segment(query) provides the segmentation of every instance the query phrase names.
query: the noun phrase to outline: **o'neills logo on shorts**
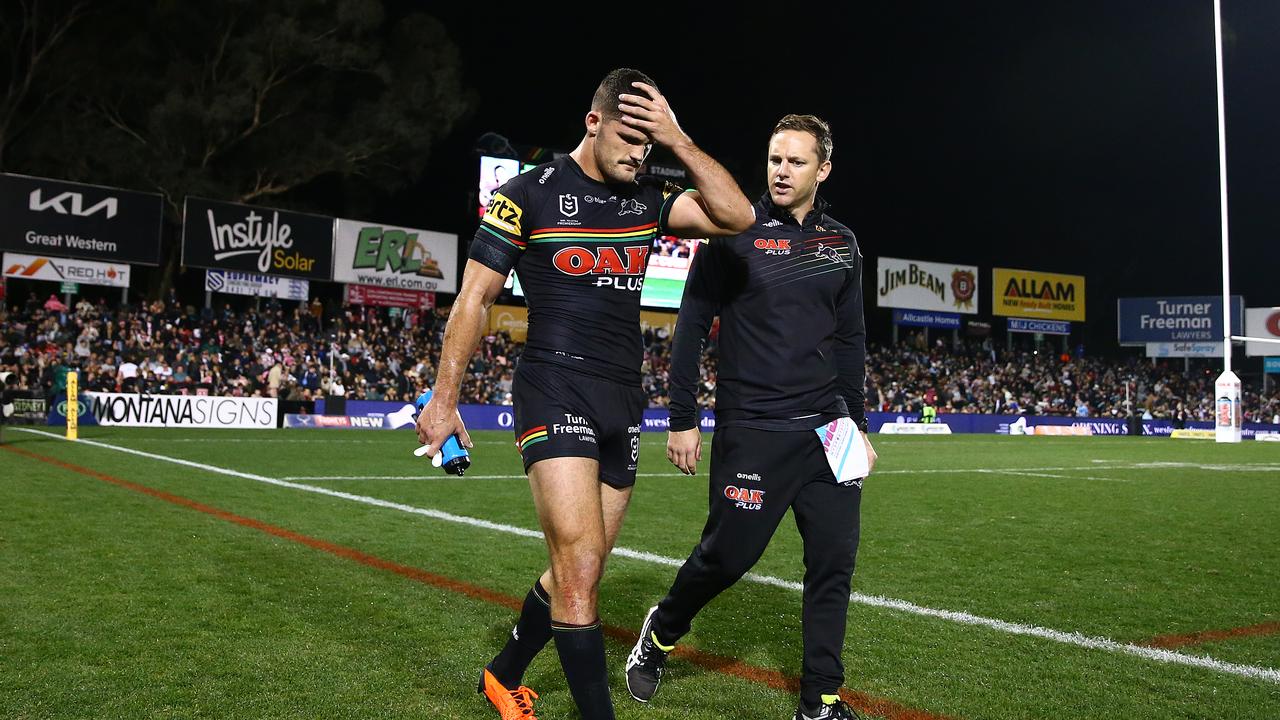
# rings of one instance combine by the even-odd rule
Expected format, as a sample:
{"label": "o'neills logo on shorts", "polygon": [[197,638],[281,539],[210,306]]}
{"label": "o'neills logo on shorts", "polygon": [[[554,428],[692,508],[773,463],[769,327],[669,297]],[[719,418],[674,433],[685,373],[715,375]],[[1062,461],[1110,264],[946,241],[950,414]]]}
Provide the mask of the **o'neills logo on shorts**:
{"label": "o'neills logo on shorts", "polygon": [[730,485],[725,487],[724,494],[728,500],[735,501],[735,507],[740,509],[749,510],[758,510],[762,509],[763,499],[766,491],[744,488]]}

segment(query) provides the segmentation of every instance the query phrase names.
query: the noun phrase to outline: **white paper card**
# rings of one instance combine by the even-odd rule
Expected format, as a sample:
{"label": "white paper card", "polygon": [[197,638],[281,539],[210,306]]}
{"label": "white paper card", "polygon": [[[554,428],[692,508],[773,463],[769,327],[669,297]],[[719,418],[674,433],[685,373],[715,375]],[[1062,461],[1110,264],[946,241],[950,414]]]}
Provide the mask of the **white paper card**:
{"label": "white paper card", "polygon": [[814,430],[822,443],[828,462],[837,481],[841,484],[851,484],[866,477],[869,473],[869,462],[864,441],[858,428],[850,418],[842,417]]}

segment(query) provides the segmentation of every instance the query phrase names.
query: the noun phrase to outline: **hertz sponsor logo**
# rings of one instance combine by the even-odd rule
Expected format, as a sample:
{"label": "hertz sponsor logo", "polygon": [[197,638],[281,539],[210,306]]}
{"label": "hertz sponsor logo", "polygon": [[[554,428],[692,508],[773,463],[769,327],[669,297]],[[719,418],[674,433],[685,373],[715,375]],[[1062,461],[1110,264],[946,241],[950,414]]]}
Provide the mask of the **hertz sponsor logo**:
{"label": "hertz sponsor logo", "polygon": [[495,193],[490,201],[482,221],[516,236],[521,235],[522,208],[502,193]]}

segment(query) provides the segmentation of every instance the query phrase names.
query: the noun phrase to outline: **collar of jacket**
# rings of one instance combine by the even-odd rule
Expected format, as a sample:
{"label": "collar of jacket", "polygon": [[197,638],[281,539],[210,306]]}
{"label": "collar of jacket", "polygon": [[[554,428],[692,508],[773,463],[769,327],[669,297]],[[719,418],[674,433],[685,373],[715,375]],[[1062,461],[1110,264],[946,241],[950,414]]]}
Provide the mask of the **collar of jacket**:
{"label": "collar of jacket", "polygon": [[[785,222],[795,222],[793,215],[785,209],[775,206],[772,200],[770,194],[766,191],[758,202],[769,217]],[[812,210],[806,216],[800,226],[807,227],[818,222],[829,205],[821,196],[816,196]]]}

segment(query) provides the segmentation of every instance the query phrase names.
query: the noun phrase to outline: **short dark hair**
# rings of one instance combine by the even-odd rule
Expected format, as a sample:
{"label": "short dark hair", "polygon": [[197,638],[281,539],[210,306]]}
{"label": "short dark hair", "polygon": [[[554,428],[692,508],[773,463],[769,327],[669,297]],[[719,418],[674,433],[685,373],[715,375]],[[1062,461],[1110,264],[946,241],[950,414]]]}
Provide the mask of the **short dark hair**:
{"label": "short dark hair", "polygon": [[808,114],[788,114],[778,121],[774,129],[773,134],[783,131],[795,131],[806,132],[814,136],[817,142],[819,162],[825,162],[830,159],[833,153],[833,141],[830,127],[827,122],[814,115]]}
{"label": "short dark hair", "polygon": [[604,116],[611,119],[619,117],[621,113],[618,109],[620,94],[644,94],[632,86],[632,82],[642,82],[651,86],[657,88],[656,82],[643,72],[629,68],[617,68],[608,73],[598,86],[592,99],[591,110],[599,112]]}

